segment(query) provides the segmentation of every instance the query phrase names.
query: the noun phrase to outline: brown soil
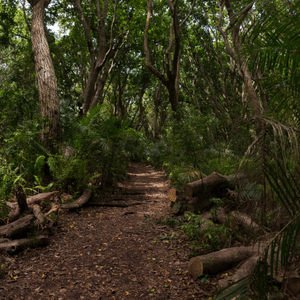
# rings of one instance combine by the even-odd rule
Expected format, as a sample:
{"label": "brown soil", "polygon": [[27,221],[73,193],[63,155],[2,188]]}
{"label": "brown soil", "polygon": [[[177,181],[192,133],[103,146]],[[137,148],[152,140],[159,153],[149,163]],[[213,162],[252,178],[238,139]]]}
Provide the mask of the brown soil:
{"label": "brown soil", "polygon": [[214,282],[203,283],[199,280],[195,281],[186,273],[190,250],[186,238],[177,235],[172,239],[162,237],[172,235],[173,229],[155,221],[162,216],[171,216],[171,211],[167,197],[168,181],[163,172],[141,164],[132,164],[129,169],[128,178],[116,189],[114,194],[97,199],[106,203],[128,204],[140,201],[144,204],[126,207],[103,207],[87,206],[76,212],[64,213],[61,217],[57,231],[50,239],[50,245],[44,248],[30,249],[15,256],[2,255],[0,263],[6,266],[8,273],[0,273],[0,299],[71,299],[206,299],[214,292]]}

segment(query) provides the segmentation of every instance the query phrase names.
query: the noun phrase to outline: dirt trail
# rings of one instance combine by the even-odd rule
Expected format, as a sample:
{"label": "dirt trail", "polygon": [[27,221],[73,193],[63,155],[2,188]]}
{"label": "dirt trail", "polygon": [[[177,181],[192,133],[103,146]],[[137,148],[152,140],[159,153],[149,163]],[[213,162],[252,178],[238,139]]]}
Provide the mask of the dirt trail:
{"label": "dirt trail", "polygon": [[124,208],[116,207],[86,207],[76,212],[61,215],[60,226],[51,240],[49,247],[26,251],[14,257],[5,256],[0,259],[7,266],[9,274],[0,280],[0,299],[60,299],[64,300],[71,299],[206,299],[209,295],[210,288],[201,288],[186,272],[189,250],[186,242],[179,238],[170,240],[167,238],[159,239],[159,237],[172,236],[172,228],[157,223],[154,219],[171,214],[167,197],[168,182],[163,172],[141,164],[132,164],[128,171],[129,177],[118,187],[117,192],[110,198],[105,198],[101,201],[112,203],[124,203],[143,202],[143,204]]}

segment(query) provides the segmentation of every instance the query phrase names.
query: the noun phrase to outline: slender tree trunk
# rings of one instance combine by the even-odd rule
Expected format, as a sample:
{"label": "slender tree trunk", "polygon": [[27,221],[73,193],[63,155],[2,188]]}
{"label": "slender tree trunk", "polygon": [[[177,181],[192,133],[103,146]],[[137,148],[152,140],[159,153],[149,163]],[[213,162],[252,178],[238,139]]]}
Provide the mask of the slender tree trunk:
{"label": "slender tree trunk", "polygon": [[104,99],[103,98],[103,92],[109,73],[108,62],[104,65],[103,75],[98,77],[96,93],[91,103],[90,109],[91,108],[98,104],[102,104]]}
{"label": "slender tree trunk", "polygon": [[[156,69],[155,69],[151,63],[149,50],[148,47],[148,33],[150,21],[153,0],[148,0],[148,10],[145,30],[144,41],[144,48],[146,59],[146,65],[149,70],[167,87],[169,94],[169,99],[171,106],[173,112],[177,113],[178,101],[179,79],[180,55],[180,50],[181,44],[179,24],[177,13],[178,0],[175,0],[174,4],[169,0],[168,4],[172,13],[172,19],[170,31],[169,47],[166,49],[165,56],[166,61],[165,68],[165,72],[161,73]],[[173,57],[172,62],[170,58],[171,54],[173,48]]]}
{"label": "slender tree trunk", "polygon": [[54,67],[44,29],[44,11],[51,1],[52,0],[27,0],[33,7],[31,30],[32,50],[36,73],[39,94],[40,116],[44,123],[44,127],[41,133],[42,142],[46,149],[52,152],[54,143],[58,140],[59,134],[59,124],[60,114],[59,105],[58,90]]}
{"label": "slender tree trunk", "polygon": [[[234,25],[236,20],[231,4],[231,0],[225,0],[225,4],[229,18],[230,22],[232,38],[232,48],[230,45],[228,37],[226,32],[222,29],[222,12],[223,8],[220,1],[218,1],[220,10],[219,25],[218,25],[220,32],[223,37],[225,44],[227,52],[237,64],[239,71],[239,73],[243,81],[243,86],[247,94],[247,98],[251,111],[252,118],[256,119],[255,126],[257,136],[261,132],[263,128],[263,124],[258,119],[262,113],[262,108],[257,94],[255,90],[252,75],[249,69],[247,62],[247,58],[243,54],[243,48],[240,36],[240,27]],[[252,8],[254,2],[252,2],[242,11],[242,15],[246,16]]]}
{"label": "slender tree trunk", "polygon": [[[97,1],[97,13],[98,23],[97,27],[98,33],[98,38],[97,47],[93,47],[94,41],[91,32],[90,24],[86,20],[81,5],[80,0],[74,0],[74,7],[76,10],[83,27],[88,48],[90,53],[91,63],[90,71],[84,94],[84,101],[81,114],[85,115],[91,108],[101,101],[102,93],[105,84],[108,77],[108,61],[112,58],[119,47],[121,47],[121,43],[123,35],[119,34],[118,42],[113,47],[113,30],[117,12],[117,6],[118,0],[114,0],[114,16],[111,27],[110,38],[110,45],[107,41],[106,21],[110,0],[104,0],[103,8],[100,0]],[[100,75],[104,68],[103,76]]]}
{"label": "slender tree trunk", "polygon": [[161,90],[162,82],[160,81],[155,95],[154,104],[154,108],[153,127],[154,127],[153,134],[153,138],[155,142],[157,140],[160,133],[159,130],[158,120],[159,114],[159,109],[161,101]]}

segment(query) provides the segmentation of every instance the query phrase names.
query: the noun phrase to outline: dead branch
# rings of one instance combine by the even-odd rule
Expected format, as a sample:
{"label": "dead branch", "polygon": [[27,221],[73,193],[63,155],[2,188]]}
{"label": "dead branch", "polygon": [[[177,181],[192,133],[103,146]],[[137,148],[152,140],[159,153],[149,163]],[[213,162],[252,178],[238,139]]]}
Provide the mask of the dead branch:
{"label": "dead branch", "polygon": [[27,204],[29,205],[38,204],[44,201],[47,201],[51,199],[51,197],[55,196],[60,193],[58,192],[60,191],[52,191],[54,192],[42,193],[38,194],[28,198],[27,200]]}
{"label": "dead branch", "polygon": [[44,226],[48,228],[49,228],[53,227],[54,221],[50,218],[44,215],[41,210],[40,206],[38,204],[34,204],[33,207],[33,211],[34,215],[38,221],[39,225],[43,228]]}
{"label": "dead branch", "polygon": [[91,190],[87,189],[83,192],[83,195],[78,199],[74,202],[66,204],[62,204],[61,207],[61,208],[71,210],[75,209],[80,208],[86,203],[87,203],[90,198],[92,193]]}

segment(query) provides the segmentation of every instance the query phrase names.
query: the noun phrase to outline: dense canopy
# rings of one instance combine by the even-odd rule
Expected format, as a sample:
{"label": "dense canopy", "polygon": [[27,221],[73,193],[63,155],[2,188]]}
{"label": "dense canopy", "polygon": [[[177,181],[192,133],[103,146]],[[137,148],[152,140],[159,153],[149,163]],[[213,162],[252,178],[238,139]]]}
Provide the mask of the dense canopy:
{"label": "dense canopy", "polygon": [[[274,230],[271,220],[278,208],[284,210],[284,215],[289,217],[277,231],[281,238],[270,241],[270,247],[284,247],[284,239],[297,239],[300,226],[299,179],[299,118],[300,2],[295,0],[258,1],[242,0],[60,0],[2,0],[0,4],[0,144],[0,217],[5,218],[7,212],[4,201],[8,200],[16,189],[22,188],[26,192],[59,190],[71,193],[82,192],[89,184],[96,188],[107,188],[122,179],[130,161],[144,161],[164,168],[177,188],[215,172],[228,176],[243,171],[260,187],[260,193],[255,193],[249,184],[242,193],[247,194],[245,202],[255,200],[256,208],[244,202],[242,208],[253,215],[252,209],[260,212],[258,218],[264,227]],[[240,287],[254,298],[260,293],[264,297],[272,292],[262,286],[270,279],[266,271],[259,273],[262,263]],[[284,264],[288,259],[277,256],[271,250],[275,260]],[[291,254],[296,252],[296,248],[286,250]]]}

